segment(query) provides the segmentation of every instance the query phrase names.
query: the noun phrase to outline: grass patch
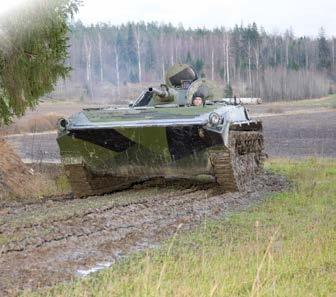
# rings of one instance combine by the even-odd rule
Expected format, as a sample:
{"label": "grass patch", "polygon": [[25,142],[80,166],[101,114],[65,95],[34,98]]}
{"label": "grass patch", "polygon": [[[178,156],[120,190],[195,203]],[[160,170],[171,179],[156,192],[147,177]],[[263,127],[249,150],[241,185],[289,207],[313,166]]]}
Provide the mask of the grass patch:
{"label": "grass patch", "polygon": [[72,283],[33,293],[29,292],[23,294],[29,296],[335,296],[336,288],[336,168],[336,160],[323,160],[311,159],[299,162],[279,159],[270,161],[266,166],[273,170],[288,175],[295,185],[289,192],[274,195],[261,204],[248,211],[237,213],[218,221],[206,221],[194,232],[182,235],[178,234],[159,249],[138,254],[122,261],[111,268],[84,279],[78,280]]}
{"label": "grass patch", "polygon": [[292,101],[293,104],[302,105],[321,106],[319,107],[334,108],[336,105],[336,94],[334,94],[318,99],[307,99],[295,101]]}

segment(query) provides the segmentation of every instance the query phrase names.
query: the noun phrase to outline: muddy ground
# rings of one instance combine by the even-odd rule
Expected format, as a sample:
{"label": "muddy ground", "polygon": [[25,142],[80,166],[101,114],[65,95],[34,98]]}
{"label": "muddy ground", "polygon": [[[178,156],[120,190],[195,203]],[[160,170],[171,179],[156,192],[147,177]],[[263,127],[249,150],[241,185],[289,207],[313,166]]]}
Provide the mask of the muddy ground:
{"label": "muddy ground", "polygon": [[103,196],[83,199],[71,199],[71,195],[47,200],[41,203],[21,204],[8,204],[0,209],[0,240],[2,248],[0,259],[0,295],[15,295],[18,289],[29,288],[37,288],[72,279],[77,276],[82,276],[97,268],[108,266],[127,254],[159,245],[161,241],[173,235],[179,225],[183,223],[181,231],[191,229],[204,219],[213,219],[222,217],[233,211],[242,210],[262,200],[270,193],[283,190],[289,186],[286,179],[277,175],[266,173],[255,179],[248,193],[224,193],[213,183],[206,182],[197,184],[187,180],[158,180],[136,185],[129,190]]}
{"label": "muddy ground", "polygon": [[[179,225],[183,223],[181,231],[195,228],[205,218],[214,219],[222,217],[233,211],[245,209],[264,199],[271,193],[284,190],[288,187],[288,183],[282,176],[266,173],[255,179],[248,193],[224,193],[213,183],[196,184],[187,180],[158,180],[136,185],[128,190],[103,196],[76,200],[70,195],[49,198],[33,203],[9,203],[0,205],[0,295],[15,295],[19,289],[44,287],[62,281],[67,281],[100,268],[109,266],[122,257],[149,247],[155,247],[175,233]],[[260,106],[250,108],[252,115],[263,119],[266,150],[270,157],[285,157],[294,158],[310,156],[336,157],[336,110],[319,106],[298,105]],[[13,135],[6,138],[14,145],[21,156],[28,160],[54,162],[59,162],[59,155],[55,141],[56,132],[36,134]]]}

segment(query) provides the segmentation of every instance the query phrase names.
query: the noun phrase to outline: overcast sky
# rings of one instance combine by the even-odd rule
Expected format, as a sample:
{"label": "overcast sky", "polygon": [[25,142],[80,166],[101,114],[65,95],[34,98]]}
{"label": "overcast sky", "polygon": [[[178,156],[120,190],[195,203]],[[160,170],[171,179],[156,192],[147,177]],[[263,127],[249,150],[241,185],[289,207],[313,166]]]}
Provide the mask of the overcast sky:
{"label": "overcast sky", "polygon": [[[336,35],[336,0],[279,0],[275,1],[269,0],[207,0],[201,1],[177,0],[84,0],[76,19],[80,19],[86,24],[101,22],[109,22],[112,24],[118,24],[125,23],[129,21],[140,21],[142,20],[146,22],[155,21],[167,23],[170,22],[175,25],[181,23],[186,27],[203,27],[212,28],[218,26],[232,27],[236,24],[246,24],[256,22],[259,26],[263,26],[268,32],[283,32],[291,27],[295,35],[317,35],[320,27],[324,27],[328,36]],[[11,8],[24,0],[0,0],[0,13]]]}

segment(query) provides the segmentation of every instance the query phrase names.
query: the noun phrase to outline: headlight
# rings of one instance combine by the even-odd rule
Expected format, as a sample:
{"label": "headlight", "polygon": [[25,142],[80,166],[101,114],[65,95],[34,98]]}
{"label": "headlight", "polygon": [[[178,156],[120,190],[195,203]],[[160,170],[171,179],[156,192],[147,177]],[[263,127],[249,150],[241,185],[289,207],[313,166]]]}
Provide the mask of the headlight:
{"label": "headlight", "polygon": [[68,121],[66,119],[62,118],[58,120],[58,127],[60,131],[65,131],[68,124]]}
{"label": "headlight", "polygon": [[221,122],[221,117],[218,113],[214,112],[212,112],[211,114],[210,112],[209,118],[209,122],[211,126],[216,126],[220,124]]}

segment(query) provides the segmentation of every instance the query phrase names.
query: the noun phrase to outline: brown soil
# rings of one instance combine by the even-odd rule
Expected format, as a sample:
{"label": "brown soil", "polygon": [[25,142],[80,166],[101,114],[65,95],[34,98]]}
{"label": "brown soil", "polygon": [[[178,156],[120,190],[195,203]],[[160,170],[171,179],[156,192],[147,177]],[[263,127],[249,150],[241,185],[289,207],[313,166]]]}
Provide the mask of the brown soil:
{"label": "brown soil", "polygon": [[304,157],[336,157],[336,112],[331,110],[327,112],[319,112],[308,114],[286,115],[279,115],[272,117],[266,117],[262,119],[263,121],[265,144],[265,149],[270,157],[301,158]]}
{"label": "brown soil", "polygon": [[0,295],[15,295],[19,289],[41,287],[73,279],[80,271],[94,267],[99,263],[113,262],[130,253],[157,246],[163,240],[174,234],[178,225],[183,224],[183,230],[193,229],[204,218],[220,218],[233,211],[244,209],[263,199],[271,192],[283,190],[288,187],[288,182],[282,177],[268,173],[264,173],[251,182],[249,192],[223,194],[216,184],[207,182],[197,183],[187,180],[157,180],[139,184],[128,190],[108,195],[83,199],[73,199],[69,196],[46,200],[36,203],[3,205],[0,209],[0,243],[2,247],[0,259]]}

